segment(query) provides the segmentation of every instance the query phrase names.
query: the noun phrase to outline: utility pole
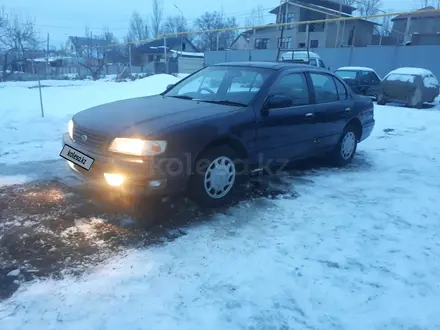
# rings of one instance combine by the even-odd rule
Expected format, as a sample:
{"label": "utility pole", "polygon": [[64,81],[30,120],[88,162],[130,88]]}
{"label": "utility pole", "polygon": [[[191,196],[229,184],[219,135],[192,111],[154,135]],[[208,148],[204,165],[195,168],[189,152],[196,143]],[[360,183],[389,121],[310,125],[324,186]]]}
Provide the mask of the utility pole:
{"label": "utility pole", "polygon": [[[279,9],[278,14],[279,12],[280,22],[281,24],[285,23],[285,19],[287,15],[286,16],[287,4],[288,0],[281,0]],[[279,59],[280,53],[284,35],[284,30],[285,26],[283,25],[281,26],[280,39],[278,44],[278,48],[276,60],[277,62]],[[283,5],[286,4],[284,11],[283,10]]]}
{"label": "utility pole", "polygon": [[164,37],[164,51],[165,67],[165,73],[168,73],[167,55],[166,37]]}
{"label": "utility pole", "polygon": [[[340,31],[340,21],[337,21],[337,28],[335,44],[335,48],[339,47],[338,46],[339,37]],[[342,1],[340,0],[339,6],[339,10],[338,17],[341,18],[342,14],[341,15],[342,11]]]}
{"label": "utility pole", "polygon": [[49,33],[47,33],[47,41],[46,58],[46,76],[49,72]]}
{"label": "utility pole", "polygon": [[[174,4],[174,6],[181,14],[181,28],[182,30],[184,20],[184,16],[182,11],[181,10],[178,6]],[[183,48],[183,34],[180,34],[180,38],[181,40],[180,44],[181,44],[180,46],[181,50],[181,54],[182,56]],[[184,32],[182,31],[176,31],[179,32]]]}
{"label": "utility pole", "polygon": [[128,45],[129,61],[129,71],[131,77],[132,74],[132,48],[131,50],[132,46],[132,44],[130,41]]}

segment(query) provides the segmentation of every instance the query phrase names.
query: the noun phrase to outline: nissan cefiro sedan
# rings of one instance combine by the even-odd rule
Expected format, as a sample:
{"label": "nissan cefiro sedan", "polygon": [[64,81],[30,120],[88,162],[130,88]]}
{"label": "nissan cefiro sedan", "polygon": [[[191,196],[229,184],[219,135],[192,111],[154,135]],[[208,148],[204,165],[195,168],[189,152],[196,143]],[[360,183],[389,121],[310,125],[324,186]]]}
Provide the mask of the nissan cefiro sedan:
{"label": "nissan cefiro sedan", "polygon": [[73,172],[87,185],[97,186],[104,191],[115,191],[119,194],[140,197],[164,197],[182,193],[203,207],[217,207],[230,202],[238,191],[238,185],[250,175],[287,162],[324,154],[334,165],[343,166],[350,163],[356,152],[357,145],[371,134],[375,123],[372,99],[354,94],[342,79],[325,69],[300,64],[261,62],[239,62],[219,64],[203,68],[173,85],[169,85],[162,94],[118,101],[89,108],[74,115],[63,138],[60,156],[66,159]]}

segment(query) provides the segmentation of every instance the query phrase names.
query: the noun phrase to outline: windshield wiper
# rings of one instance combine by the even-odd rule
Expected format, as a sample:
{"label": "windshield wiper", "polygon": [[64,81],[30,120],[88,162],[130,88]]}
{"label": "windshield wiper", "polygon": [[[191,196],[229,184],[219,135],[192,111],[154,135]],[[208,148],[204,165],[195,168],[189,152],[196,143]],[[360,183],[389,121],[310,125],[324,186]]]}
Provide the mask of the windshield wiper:
{"label": "windshield wiper", "polygon": [[193,98],[189,96],[183,95],[177,95],[173,96],[167,96],[170,97],[182,99],[189,100],[193,100]]}
{"label": "windshield wiper", "polygon": [[226,100],[209,100],[197,99],[193,99],[200,102],[203,102],[217,104],[225,105],[236,106],[246,107],[247,105],[243,103]]}

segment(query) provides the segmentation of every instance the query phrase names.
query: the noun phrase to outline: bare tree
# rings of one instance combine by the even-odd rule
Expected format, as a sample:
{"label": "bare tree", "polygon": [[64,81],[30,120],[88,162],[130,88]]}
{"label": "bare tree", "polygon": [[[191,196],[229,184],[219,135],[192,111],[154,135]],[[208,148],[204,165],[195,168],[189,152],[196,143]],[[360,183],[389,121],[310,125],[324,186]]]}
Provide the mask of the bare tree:
{"label": "bare tree", "polygon": [[359,13],[361,16],[365,16],[377,14],[380,10],[382,3],[381,5],[381,0],[359,0],[358,3],[357,9]]}
{"label": "bare tree", "polygon": [[420,8],[423,8],[429,6],[431,2],[430,0],[420,0]]}
{"label": "bare tree", "polygon": [[126,41],[128,42],[145,40],[149,38],[149,30],[148,25],[141,16],[139,12],[135,11],[134,11],[130,20],[129,27],[129,31],[127,36],[126,37]]}
{"label": "bare tree", "polygon": [[353,6],[357,4],[358,2],[358,0],[341,0],[342,4],[349,6]]}
{"label": "bare tree", "polygon": [[252,10],[250,14],[246,19],[246,26],[261,26],[265,24],[265,21],[264,16],[265,10],[263,6],[262,5],[258,5],[253,9]]}
{"label": "bare tree", "polygon": [[25,59],[27,55],[35,55],[35,52],[39,46],[38,34],[36,30],[34,20],[28,18],[24,19],[19,13],[13,11],[6,13],[4,6],[0,12],[0,49],[3,53],[2,74],[2,79],[4,80],[12,73],[11,69],[8,73],[8,69],[11,65],[12,59]]}
{"label": "bare tree", "polygon": [[163,33],[170,34],[168,33],[184,32],[188,31],[188,28],[187,23],[185,18],[179,15],[175,15],[177,16],[169,16],[166,18],[164,23],[162,27]]}
{"label": "bare tree", "polygon": [[219,48],[228,48],[230,44],[237,35],[237,30],[229,30],[218,32],[208,31],[212,30],[234,28],[238,27],[237,23],[234,17],[230,18],[225,18],[222,12],[215,11],[213,12],[206,12],[198,18],[196,20],[194,26],[196,30],[201,31],[193,41],[199,46],[200,50],[215,50],[217,46],[217,35],[219,39]]}
{"label": "bare tree", "polygon": [[388,36],[390,35],[392,30],[392,26],[391,17],[389,16],[384,16],[382,25],[381,34],[384,36]]}
{"label": "bare tree", "polygon": [[161,26],[163,18],[163,4],[159,1],[161,0],[153,0],[153,4],[151,20],[151,26],[153,37],[157,37],[161,32]]}
{"label": "bare tree", "polygon": [[94,36],[93,35],[87,26],[85,29],[85,38],[73,40],[76,48],[76,55],[78,64],[90,71],[91,75],[94,80],[98,79],[104,66],[106,62],[106,57],[109,47],[110,41]]}

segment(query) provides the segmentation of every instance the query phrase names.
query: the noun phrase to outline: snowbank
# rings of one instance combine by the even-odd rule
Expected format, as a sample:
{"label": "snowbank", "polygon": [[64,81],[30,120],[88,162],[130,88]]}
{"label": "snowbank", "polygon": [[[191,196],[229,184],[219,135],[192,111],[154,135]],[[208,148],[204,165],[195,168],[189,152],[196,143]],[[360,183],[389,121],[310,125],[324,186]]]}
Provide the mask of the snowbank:
{"label": "snowbank", "polygon": [[0,163],[17,163],[25,161],[41,161],[59,158],[60,140],[63,133],[67,131],[67,123],[74,114],[86,108],[117,100],[156,94],[164,91],[167,85],[176,82],[180,79],[170,75],[160,74],[131,82],[120,83],[105,81],[42,81],[43,86],[59,86],[42,88],[45,117],[41,117],[39,94],[38,88],[28,88],[37,86],[36,82],[10,82],[0,84],[0,125],[1,129],[0,148]]}

